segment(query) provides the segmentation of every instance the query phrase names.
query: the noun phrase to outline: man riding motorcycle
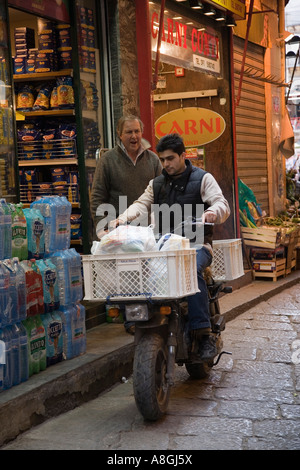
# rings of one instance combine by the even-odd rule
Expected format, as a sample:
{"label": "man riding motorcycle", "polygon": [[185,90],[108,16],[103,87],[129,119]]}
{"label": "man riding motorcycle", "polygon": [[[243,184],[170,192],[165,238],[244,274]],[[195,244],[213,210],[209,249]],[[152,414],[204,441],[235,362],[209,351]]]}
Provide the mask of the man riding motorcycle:
{"label": "man riding motorcycle", "polygon": [[[204,232],[204,243],[199,246],[195,245],[197,252],[197,273],[199,292],[188,298],[188,319],[191,338],[198,340],[199,344],[198,356],[200,360],[207,361],[216,356],[217,352],[214,336],[210,335],[211,331],[208,294],[206,283],[203,277],[203,271],[212,261],[212,225],[225,222],[230,214],[230,209],[227,201],[224,197],[221,189],[213,176],[209,173],[192,165],[186,157],[184,142],[178,134],[168,134],[160,139],[156,148],[158,155],[163,166],[162,174],[150,181],[144,193],[122,214],[116,219],[110,223],[110,227],[114,227],[144,216],[152,211],[153,204],[159,206],[166,204],[173,207],[174,204],[181,208],[182,222],[184,218],[184,207],[188,205],[191,209],[193,218],[197,217],[199,207],[205,207],[202,216],[202,222],[212,224],[209,229]],[[174,231],[174,217],[169,220],[169,232]],[[161,224],[162,220],[155,222]]]}

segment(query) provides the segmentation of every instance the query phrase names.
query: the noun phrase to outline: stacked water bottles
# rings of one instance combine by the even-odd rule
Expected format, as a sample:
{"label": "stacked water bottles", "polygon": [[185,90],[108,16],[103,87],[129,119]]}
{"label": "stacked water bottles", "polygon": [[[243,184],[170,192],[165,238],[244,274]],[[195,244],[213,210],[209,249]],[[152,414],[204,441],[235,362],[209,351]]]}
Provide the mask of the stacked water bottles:
{"label": "stacked water bottles", "polygon": [[[1,198],[0,203],[0,391],[27,380],[29,375],[28,356],[28,345],[27,334],[23,322],[26,318],[26,295],[25,274],[20,265],[18,257],[12,256],[12,218],[19,225],[18,217],[15,209],[19,212],[19,207],[12,210],[5,200]],[[24,234],[21,228],[21,221],[18,230],[21,238]]]}
{"label": "stacked water bottles", "polygon": [[[18,208],[18,229],[15,228],[11,205],[2,200],[0,204],[0,259],[5,260],[0,262],[0,391],[18,383],[54,364],[64,359],[69,359],[86,352],[85,308],[80,304],[82,290],[81,257],[74,249],[70,249],[70,223],[71,205],[65,197],[51,197],[42,198],[32,203],[30,209]],[[21,219],[27,235],[26,237],[20,225]],[[24,247],[26,239],[26,257]]]}

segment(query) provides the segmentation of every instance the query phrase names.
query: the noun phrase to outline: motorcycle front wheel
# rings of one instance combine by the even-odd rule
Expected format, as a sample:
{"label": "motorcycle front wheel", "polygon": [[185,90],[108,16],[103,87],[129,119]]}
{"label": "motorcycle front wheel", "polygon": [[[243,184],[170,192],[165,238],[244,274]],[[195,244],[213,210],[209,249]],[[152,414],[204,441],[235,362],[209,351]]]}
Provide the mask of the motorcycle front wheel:
{"label": "motorcycle front wheel", "polygon": [[157,334],[145,334],[141,339],[135,349],[133,368],[133,387],[136,404],[144,419],[148,420],[155,421],[162,417],[166,411],[168,406],[170,391],[170,387],[166,379],[167,369],[167,356],[168,358],[167,348],[161,336]]}

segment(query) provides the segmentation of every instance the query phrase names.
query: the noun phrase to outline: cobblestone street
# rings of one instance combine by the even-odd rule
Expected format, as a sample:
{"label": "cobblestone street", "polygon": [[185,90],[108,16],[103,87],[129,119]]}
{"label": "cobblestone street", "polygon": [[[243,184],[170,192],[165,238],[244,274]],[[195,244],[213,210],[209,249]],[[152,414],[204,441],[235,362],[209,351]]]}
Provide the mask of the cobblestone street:
{"label": "cobblestone street", "polygon": [[172,391],[169,409],[165,418],[155,423],[145,423],[136,408],[133,396],[131,378],[84,405],[50,420],[22,435],[1,449],[53,449],[150,450],[158,451],[211,449],[222,450],[300,450],[300,289],[296,285],[261,303],[229,322],[223,335],[225,351],[233,352],[231,356],[223,355],[218,365],[212,370],[209,378],[204,381],[191,381],[184,367],[177,369],[177,383]]}

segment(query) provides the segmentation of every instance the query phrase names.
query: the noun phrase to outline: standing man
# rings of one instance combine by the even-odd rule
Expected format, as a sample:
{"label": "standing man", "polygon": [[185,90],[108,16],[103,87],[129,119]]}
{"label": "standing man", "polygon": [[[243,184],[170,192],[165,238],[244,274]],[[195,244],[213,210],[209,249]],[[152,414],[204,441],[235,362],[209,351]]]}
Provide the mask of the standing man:
{"label": "standing man", "polygon": [[[120,203],[122,212],[137,199],[143,192],[147,186],[150,180],[161,174],[162,168],[160,161],[156,154],[148,149],[148,147],[142,137],[143,123],[137,116],[129,115],[121,118],[118,123],[117,128],[118,141],[116,146],[112,149],[103,154],[98,163],[95,172],[92,189],[91,200],[91,209],[96,228],[96,233],[100,239],[103,234],[104,226],[98,223],[104,218],[105,208],[103,205],[110,205],[115,209],[116,213],[114,218],[119,216],[120,210]],[[119,198],[123,195],[123,199]]]}
{"label": "standing man", "polygon": [[[91,200],[91,210],[96,229],[96,233],[99,239],[106,233],[107,221],[114,219],[119,216],[120,210],[123,211],[137,199],[143,192],[147,186],[150,180],[161,174],[162,166],[158,157],[155,153],[149,150],[146,141],[142,139],[143,125],[142,121],[136,116],[133,115],[124,116],[118,121],[117,128],[117,145],[112,149],[103,154],[98,163],[95,172],[92,189]],[[126,321],[124,323],[125,330],[130,334],[134,334],[134,324]]]}
{"label": "standing man", "polygon": [[[169,134],[160,139],[156,148],[163,167],[162,174],[151,181],[145,191],[135,203],[130,206],[117,220],[111,222],[111,227],[133,220],[138,216],[151,212],[153,204],[160,205],[164,204],[170,207],[176,204],[180,211],[181,220],[184,221],[184,209],[188,207],[193,216],[197,216],[198,208],[205,206],[201,221],[211,223],[224,223],[230,214],[230,209],[227,201],[223,195],[221,189],[213,176],[209,173],[192,165],[186,157],[185,148],[182,138],[177,134]],[[208,293],[206,284],[203,275],[203,270],[212,263],[212,229],[204,233],[204,240],[197,250],[197,272],[199,292],[192,296],[188,296],[188,310],[189,328],[192,338],[198,339],[200,345],[198,354],[201,360],[211,360],[217,353],[215,339],[211,334]],[[170,217],[169,231],[171,232],[175,229],[174,220]]]}

